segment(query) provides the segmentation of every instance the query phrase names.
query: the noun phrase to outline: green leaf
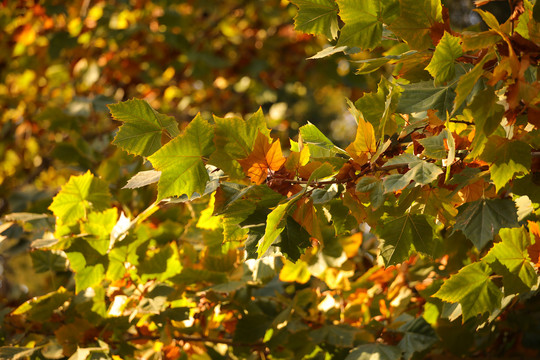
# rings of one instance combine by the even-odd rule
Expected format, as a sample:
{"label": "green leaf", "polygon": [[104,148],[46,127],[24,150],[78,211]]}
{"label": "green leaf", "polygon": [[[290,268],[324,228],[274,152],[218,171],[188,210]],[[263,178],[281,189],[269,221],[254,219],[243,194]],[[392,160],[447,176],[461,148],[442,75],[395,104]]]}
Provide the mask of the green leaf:
{"label": "green leaf", "polygon": [[509,140],[496,136],[491,136],[480,158],[490,164],[490,176],[498,191],[503,187],[517,174],[528,174],[531,167],[531,147],[527,144],[518,140]]}
{"label": "green leaf", "polygon": [[533,7],[532,14],[533,19],[537,22],[540,22],[540,4],[539,2],[535,2]]}
{"label": "green leaf", "polygon": [[423,154],[431,158],[436,159],[443,159],[447,157],[447,153],[445,145],[445,140],[448,137],[446,132],[442,132],[437,135],[431,136],[417,140],[424,148]]}
{"label": "green leaf", "polygon": [[91,266],[87,266],[83,269],[79,271],[75,275],[76,294],[90,287],[98,286],[104,278],[105,272],[103,264],[98,264]]}
{"label": "green leaf", "polygon": [[361,345],[353,349],[344,360],[397,360],[401,359],[401,350],[398,348],[399,347],[375,343],[377,344],[367,344]]}
{"label": "green leaf", "polygon": [[384,260],[386,266],[394,265],[403,262],[416,252],[420,252],[429,255],[432,253],[435,242],[434,238],[435,236],[433,227],[430,224],[427,216],[418,214],[412,215],[407,213],[399,217],[385,219],[375,230],[381,241],[380,247],[381,251],[381,255]]}
{"label": "green leaf", "polygon": [[32,260],[33,266],[36,273],[42,273],[52,271],[52,272],[61,271],[66,271],[68,263],[66,255],[63,251],[55,250],[49,250],[45,251],[39,250],[35,250],[30,253]]}
{"label": "green leaf", "polygon": [[355,106],[361,113],[364,118],[373,125],[377,139],[383,135],[392,135],[397,129],[395,122],[392,124],[388,124],[388,119],[395,110],[398,104],[399,92],[395,90],[400,88],[392,84],[386,79],[386,78],[382,77],[378,84],[378,88],[376,93],[366,93],[355,102]]}
{"label": "green leaf", "polygon": [[384,178],[383,182],[386,192],[397,191],[402,189],[408,185],[411,181],[415,181],[416,185],[426,185],[437,179],[438,176],[443,173],[442,169],[436,165],[423,160],[411,154],[405,153],[389,160],[385,165],[388,166],[402,164],[407,164],[410,170],[404,174],[392,174]]}
{"label": "green leaf", "polygon": [[370,0],[337,0],[340,9],[339,16],[345,24],[341,31],[337,46],[347,45],[353,47],[358,47],[364,50],[371,49],[378,45],[382,38],[383,22],[389,22],[393,17],[397,16],[398,9],[398,5],[396,1],[388,0],[380,0],[376,1]]}
{"label": "green leaf", "polygon": [[349,156],[347,152],[333,144],[315,125],[309,123],[300,128],[300,135],[304,143],[309,147],[310,153],[312,158],[328,157],[332,157],[336,154],[342,154],[349,158]]}
{"label": "green leaf", "polygon": [[286,225],[285,230],[281,234],[281,242],[274,244],[280,247],[282,253],[284,254],[286,258],[295,263],[305,251],[305,249],[311,246],[310,237],[309,233],[297,222],[289,215],[286,220]]}
{"label": "green leaf", "polygon": [[365,176],[360,178],[356,186],[356,191],[369,193],[372,208],[376,209],[383,205],[385,200],[385,189],[382,181],[378,178],[369,176]]}
{"label": "green leaf", "polygon": [[484,70],[483,68],[486,62],[491,60],[495,58],[496,56],[494,51],[491,51],[483,57],[481,61],[476,64],[472,70],[461,76],[458,82],[455,90],[456,94],[454,101],[454,105],[452,113],[456,112],[470,95],[474,88],[477,82],[483,74]]}
{"label": "green leaf", "polygon": [[412,49],[423,50],[433,46],[431,35],[431,27],[438,22],[442,22],[442,8],[440,0],[400,0],[400,15],[395,21],[391,23],[389,27],[396,35],[404,40]]}
{"label": "green leaf", "polygon": [[253,343],[257,341],[263,337],[267,329],[271,326],[272,320],[267,316],[263,314],[247,314],[242,317],[237,323],[233,338],[235,342],[248,343]]}
{"label": "green leaf", "polygon": [[259,131],[268,138],[269,136],[269,129],[267,128],[266,121],[261,109],[245,121],[239,117],[221,118],[214,116],[214,137],[215,151],[210,157],[209,163],[210,163],[221,169],[226,173],[236,179],[241,179],[246,177],[240,163],[236,160],[245,158],[249,156],[253,149],[255,140]]}
{"label": "green leaf", "polygon": [[505,285],[505,293],[508,286],[513,287],[516,280],[526,286],[524,290],[528,290],[537,283],[538,277],[529,257],[528,248],[530,245],[530,237],[523,227],[510,229],[504,228],[500,230],[499,234],[502,240],[501,242],[495,244],[485,257],[481,260],[491,265],[496,261],[504,266],[515,277],[510,277],[505,280],[503,272],[503,282]]}
{"label": "green leaf", "polygon": [[161,137],[164,132],[171,138],[176,137],[179,133],[177,124],[174,118],[157,112],[144,100],[133,99],[121,103],[108,105],[113,118],[124,123],[120,128],[113,142],[113,143],[129,153],[146,157],[152,154],[161,147]]}
{"label": "green leaf", "polygon": [[442,169],[433,163],[430,163],[426,161],[421,160],[415,163],[410,164],[410,169],[405,175],[406,178],[416,182],[417,184],[422,185],[426,185],[437,179],[438,176],[443,173]]}
{"label": "green leaf", "polygon": [[447,280],[443,284],[439,290],[433,296],[447,302],[454,303],[459,302],[462,308],[463,322],[467,321],[468,319],[480,314],[490,313],[501,307],[502,293],[498,287],[492,282],[490,278],[492,271],[488,265],[482,262],[476,262],[462,268],[458,273],[453,275]]}
{"label": "green leaf", "polygon": [[438,337],[436,333],[429,323],[426,322],[423,317],[418,317],[402,326],[397,330],[404,333],[402,340],[398,343],[398,347],[403,351],[405,360],[410,359],[414,353],[426,350],[438,341]]}
{"label": "green leaf", "polygon": [[263,255],[274,242],[284,229],[286,225],[287,216],[292,207],[304,194],[303,190],[295,195],[286,202],[280,204],[268,215],[266,225],[264,237],[259,241],[257,251],[259,259]]}
{"label": "green leaf", "polygon": [[182,269],[182,264],[179,257],[178,250],[175,241],[161,248],[156,252],[152,254],[141,262],[137,270],[143,282],[154,279],[160,281],[166,280],[180,273]]}
{"label": "green leaf", "polygon": [[481,199],[476,201],[463,204],[458,209],[458,214],[456,218],[456,223],[454,227],[457,230],[461,230],[469,240],[471,240],[478,250],[482,250],[487,243],[493,239],[494,235],[498,234],[499,230],[505,227],[510,228],[519,226],[515,204],[511,199]]}
{"label": "green leaf", "polygon": [[65,225],[70,225],[87,216],[87,213],[91,211],[102,211],[109,207],[110,199],[110,195],[107,183],[95,177],[89,171],[83,175],[70,177],[69,181],[63,186],[61,190],[53,199],[52,204],[48,207],[60,221]]}
{"label": "green leaf", "polygon": [[45,295],[28,300],[12,312],[13,315],[26,315],[29,320],[39,322],[44,322],[48,320],[56,309],[62,306],[65,302],[71,298],[72,293],[61,287],[54,292],[49,293]]}
{"label": "green leaf", "polygon": [[412,113],[424,111],[431,109],[437,110],[437,116],[442,119],[446,119],[446,112],[450,113],[452,111],[455,95],[455,89],[457,85],[457,80],[450,82],[445,86],[436,87],[433,81],[420,82],[402,86],[403,91],[396,110],[397,112],[410,114]]}
{"label": "green leaf", "polygon": [[178,136],[148,158],[156,169],[162,172],[158,185],[158,201],[167,197],[185,195],[189,198],[196,192],[203,194],[209,178],[203,159],[209,156],[214,150],[212,126],[198,114],[187,127],[182,135]]}
{"label": "green leaf", "polygon": [[318,34],[324,35],[329,39],[335,39],[339,28],[337,18],[338,6],[334,0],[291,0],[291,2],[299,8],[297,14],[294,19],[296,30],[309,34],[320,35]]}
{"label": "green leaf", "polygon": [[494,88],[488,87],[480,92],[474,97],[472,102],[469,107],[470,108],[475,122],[476,130],[475,136],[483,136],[488,137],[495,131],[501,122],[505,111],[504,106],[497,103],[499,100]]}
{"label": "green leaf", "polygon": [[355,339],[355,335],[359,330],[349,325],[327,325],[310,332],[309,335],[313,340],[316,344],[326,343],[338,347],[352,347]]}
{"label": "green leaf", "polygon": [[449,32],[445,32],[436,48],[432,58],[426,69],[434,78],[435,82],[435,85],[442,84],[454,78],[455,74],[455,60],[461,56],[463,52],[460,43],[460,38],[452,36]]}

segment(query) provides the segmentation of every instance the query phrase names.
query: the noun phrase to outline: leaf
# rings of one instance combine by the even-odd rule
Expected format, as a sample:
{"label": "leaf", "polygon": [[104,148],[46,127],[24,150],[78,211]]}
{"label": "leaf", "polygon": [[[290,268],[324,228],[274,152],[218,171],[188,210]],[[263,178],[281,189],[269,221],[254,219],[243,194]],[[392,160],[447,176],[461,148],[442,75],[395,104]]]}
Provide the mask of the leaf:
{"label": "leaf", "polygon": [[164,281],[178,274],[182,271],[182,264],[179,257],[177,246],[175,242],[172,242],[166,246],[161,248],[156,252],[152,254],[141,262],[137,269],[143,282],[154,279],[160,281]]}
{"label": "leaf", "polygon": [[280,242],[275,244],[275,245],[280,247],[281,251],[289,261],[295,262],[299,260],[301,255],[305,252],[305,249],[311,246],[310,237],[309,233],[297,222],[289,215],[286,220],[286,225],[285,230],[281,234],[281,238]]}
{"label": "leaf", "polygon": [[405,175],[406,178],[416,182],[417,184],[422,185],[427,185],[436,180],[439,175],[443,173],[442,169],[433,163],[421,160],[415,163],[410,164],[410,169]]}
{"label": "leaf", "polygon": [[349,156],[345,150],[341,149],[332,143],[315,125],[309,123],[301,127],[300,128],[300,135],[302,140],[309,148],[312,158],[328,157],[332,157],[337,154],[341,154]]}
{"label": "leaf", "polygon": [[525,174],[529,173],[531,166],[531,149],[529,145],[521,141],[515,140],[509,140],[496,136],[491,136],[480,158],[490,164],[490,177],[496,187],[497,192],[503,187],[517,174]]}
{"label": "leaf", "polygon": [[454,105],[452,113],[456,112],[470,95],[474,87],[484,72],[483,68],[486,63],[487,62],[495,58],[496,56],[494,51],[490,51],[483,57],[481,61],[476,64],[472,70],[461,76],[458,82],[455,90],[456,94],[454,101]]}
{"label": "leaf", "polygon": [[504,228],[500,230],[499,234],[502,240],[501,242],[495,244],[485,257],[481,260],[491,265],[495,262],[497,262],[504,266],[514,276],[506,281],[503,273],[503,282],[505,285],[505,293],[508,285],[513,286],[516,281],[521,281],[525,286],[524,291],[528,290],[537,283],[538,277],[529,257],[528,250],[530,243],[530,238],[525,230],[522,226],[521,228],[511,228],[513,229]]}
{"label": "leaf", "polygon": [[352,347],[354,341],[355,335],[359,330],[349,325],[326,325],[322,327],[317,329],[310,332],[309,335],[313,340],[316,344],[326,343],[338,347]]}
{"label": "leaf", "polygon": [[447,132],[441,132],[440,134],[426,137],[427,138],[419,139],[418,141],[424,148],[423,154],[431,158],[436,159],[443,159],[447,157],[447,153],[445,145],[445,141],[448,137]]}
{"label": "leaf", "polygon": [[397,3],[393,1],[352,0],[337,0],[340,10],[339,15],[341,19],[345,24],[341,30],[337,46],[341,46],[345,45],[358,47],[364,50],[372,49],[380,43],[382,37],[383,23],[389,21],[397,15],[398,9]]}
{"label": "leaf", "polygon": [[179,133],[177,124],[174,118],[157,112],[144,100],[133,99],[121,103],[108,105],[113,118],[124,123],[120,128],[113,141],[114,144],[131,154],[139,155],[147,157],[157,151],[161,146],[161,138],[163,133],[167,134],[170,138],[176,137]]}
{"label": "leaf", "polygon": [[271,326],[272,320],[267,316],[263,314],[247,314],[242,317],[237,323],[233,338],[235,342],[248,343],[254,343],[263,337],[267,329]]}
{"label": "leaf", "polygon": [[31,357],[35,352],[40,351],[43,346],[39,346],[31,348],[25,347],[21,347],[5,346],[0,348],[0,359],[8,359],[12,360],[27,359]]}
{"label": "leaf", "polygon": [[237,179],[241,179],[245,177],[244,173],[241,166],[237,160],[248,157],[252,151],[259,132],[269,138],[269,131],[266,125],[266,120],[260,108],[259,110],[246,121],[237,117],[225,118],[221,118],[214,116],[215,127],[214,128],[214,141],[216,150],[210,157],[210,163],[225,171],[229,175]]}
{"label": "leaf", "polygon": [[432,81],[420,82],[402,86],[403,91],[396,110],[397,112],[410,114],[417,112],[426,111],[432,109],[437,110],[437,116],[440,118],[446,118],[446,113],[452,112],[453,104],[456,95],[455,93],[455,89],[457,85],[457,79],[452,82],[450,82],[445,86],[440,86],[436,87]]}
{"label": "leaf", "polygon": [[212,126],[198,114],[190,123],[182,134],[178,136],[164,146],[148,158],[156,170],[161,171],[161,175],[158,185],[158,201],[171,196],[180,196],[185,194],[188,198],[192,196],[194,192],[203,193],[209,178],[203,159],[209,156],[214,151]]}
{"label": "leaf", "polygon": [[62,271],[66,271],[68,263],[67,258],[64,252],[59,250],[49,250],[45,251],[39,250],[33,250],[30,254],[35,272],[38,273],[42,273],[50,271],[53,272]]}
{"label": "leaf", "polygon": [[401,351],[398,347],[389,345],[380,344],[376,343],[377,344],[367,344],[361,345],[353,349],[344,360],[397,360],[401,359]]}
{"label": "leaf", "polygon": [[493,240],[494,235],[498,234],[500,228],[507,228],[518,227],[517,211],[514,202],[509,199],[481,199],[473,202],[466,203],[459,207],[454,228],[462,231],[469,240],[471,240],[478,250],[482,250],[489,241]]}
{"label": "leaf", "polygon": [[84,175],[70,177],[69,181],[63,186],[61,190],[53,199],[52,204],[48,207],[62,223],[66,225],[72,224],[86,216],[89,211],[99,211],[104,210],[109,207],[110,199],[110,195],[107,183],[97,178],[88,170]]}
{"label": "leaf", "polygon": [[366,164],[370,160],[372,155],[376,152],[377,148],[374,130],[372,124],[364,120],[363,117],[358,117],[358,125],[355,140],[345,149],[351,156],[357,164],[362,165]]}
{"label": "leaf", "polygon": [[258,242],[257,253],[259,259],[263,255],[274,242],[284,229],[286,225],[287,216],[292,207],[303,195],[304,191],[298,193],[283,203],[278,205],[268,216],[267,218],[264,237]]}
{"label": "leaf", "polygon": [[339,28],[337,18],[338,7],[336,2],[332,0],[292,0],[291,2],[299,8],[297,14],[294,19],[296,30],[309,34],[320,35],[318,34],[324,35],[329,39],[335,39]]}
{"label": "leaf", "polygon": [[471,110],[474,120],[476,128],[475,138],[482,136],[488,137],[495,131],[501,122],[505,111],[504,106],[497,103],[499,100],[494,88],[488,87],[474,96],[472,103],[468,106]]}
{"label": "leaf", "polygon": [[532,261],[537,268],[540,267],[540,227],[538,222],[528,221],[529,230],[532,244],[528,248],[528,253]]}
{"label": "leaf", "polygon": [[400,16],[393,22],[389,26],[390,30],[405,41],[412,49],[419,50],[424,50],[434,45],[430,35],[432,26],[438,22],[442,22],[442,8],[440,0],[400,0]]}
{"label": "leaf", "polygon": [[12,312],[13,315],[26,315],[29,321],[43,322],[48,321],[55,310],[62,306],[65,302],[71,298],[72,293],[61,287],[58,290],[39,297],[35,297],[32,299],[25,302]]}
{"label": "leaf", "polygon": [[269,170],[275,171],[279,170],[286,161],[282,154],[280,141],[278,139],[272,143],[269,143],[269,140],[266,136],[259,132],[255,141],[253,151],[244,159],[238,160],[248,177],[257,184],[261,184],[266,180]]}
{"label": "leaf", "polygon": [[400,190],[407,186],[412,180],[418,185],[426,185],[437,179],[438,176],[444,172],[436,165],[423,160],[411,154],[405,153],[389,160],[385,165],[388,166],[403,164],[407,164],[410,170],[403,174],[393,174],[386,176],[382,181],[387,192],[396,191]]}
{"label": "leaf", "polygon": [[122,189],[133,189],[142,187],[159,181],[161,175],[161,171],[149,170],[147,171],[141,171],[132,177]]}
{"label": "leaf", "polygon": [[295,263],[289,260],[285,260],[283,268],[280,271],[279,277],[280,281],[287,282],[296,282],[300,284],[304,284],[308,282],[311,276],[311,274],[308,269],[308,264],[304,261],[296,261]]}
{"label": "leaf", "polygon": [[369,193],[371,205],[373,209],[376,209],[383,205],[385,200],[385,189],[381,180],[377,178],[369,176],[364,176],[357,181],[356,190],[358,192],[364,192]]}
{"label": "leaf", "polygon": [[438,337],[431,325],[426,322],[423,317],[418,317],[413,320],[408,322],[399,328],[398,331],[404,333],[403,337],[398,344],[398,347],[403,351],[405,359],[410,359],[414,353],[424,351],[433,345],[438,341]]}
{"label": "leaf", "polygon": [[389,116],[394,112],[398,103],[399,92],[395,90],[400,88],[392,84],[385,78],[381,76],[376,93],[366,93],[355,102],[355,106],[361,113],[364,119],[373,125],[376,138],[381,138],[382,135],[392,135],[396,128],[396,124],[387,124]]}
{"label": "leaf", "polygon": [[381,240],[380,248],[382,257],[386,266],[394,265],[403,262],[416,252],[420,252],[428,255],[432,254],[435,242],[434,237],[435,237],[434,230],[428,221],[428,216],[416,214],[412,215],[407,213],[399,217],[385,219],[375,230],[375,232]]}
{"label": "leaf", "polygon": [[87,266],[80,270],[75,274],[75,278],[76,292],[77,294],[86,289],[92,287],[100,285],[105,276],[105,270],[103,264],[95,264],[97,265]]}
{"label": "leaf", "polygon": [[492,272],[489,266],[482,262],[476,262],[462,268],[457,274],[452,275],[449,279],[445,281],[441,287],[433,296],[447,302],[453,303],[460,302],[463,316],[463,324],[468,319],[487,312],[490,313],[501,307],[502,294],[499,288],[491,281],[490,276]]}
{"label": "leaf", "polygon": [[426,69],[434,78],[435,85],[442,84],[454,78],[455,74],[455,60],[461,56],[463,52],[460,43],[460,38],[452,36],[451,34],[445,31],[443,36],[437,46],[430,62]]}

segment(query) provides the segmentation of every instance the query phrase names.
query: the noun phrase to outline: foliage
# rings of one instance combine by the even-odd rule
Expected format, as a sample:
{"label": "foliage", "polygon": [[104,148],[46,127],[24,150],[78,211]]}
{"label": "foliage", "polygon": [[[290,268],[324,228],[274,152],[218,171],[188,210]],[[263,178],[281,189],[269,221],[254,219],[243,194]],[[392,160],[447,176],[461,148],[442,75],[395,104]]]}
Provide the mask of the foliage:
{"label": "foliage", "polygon": [[133,99],[109,106],[112,116],[123,123],[113,142],[153,167],[133,174],[126,191],[136,194],[149,184],[156,197],[144,210],[131,211],[129,202],[114,202],[105,182],[91,172],[71,177],[54,198],[47,214],[10,214],[2,226],[20,223],[33,240],[31,254],[36,271],[50,272],[55,290],[6,310],[2,329],[6,345],[0,349],[0,356],[15,358],[138,358],[195,359],[254,358],[406,359],[437,356],[444,352],[460,355],[538,356],[538,278],[540,229],[538,188],[540,92],[536,69],[540,54],[536,5],[526,1],[516,3],[512,17],[501,25],[490,12],[477,11],[489,29],[459,32],[450,28],[448,13],[438,0],[335,1],[292,1],[298,6],[297,29],[330,38],[335,43],[315,57],[371,49],[373,56],[357,63],[360,73],[382,74],[377,89],[347,103],[357,124],[355,139],[347,146],[337,146],[311,122],[299,128],[298,140],[275,138],[261,109],[244,118],[234,116],[206,118],[198,114],[180,131],[172,118],[151,108],[145,100]]}

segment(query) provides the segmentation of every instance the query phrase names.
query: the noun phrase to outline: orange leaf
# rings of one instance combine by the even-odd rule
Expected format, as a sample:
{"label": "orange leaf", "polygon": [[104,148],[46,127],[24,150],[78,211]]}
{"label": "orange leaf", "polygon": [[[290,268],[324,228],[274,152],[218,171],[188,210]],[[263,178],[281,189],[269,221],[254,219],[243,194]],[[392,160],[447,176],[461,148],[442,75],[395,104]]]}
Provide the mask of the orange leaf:
{"label": "orange leaf", "polygon": [[250,177],[251,181],[261,185],[264,182],[268,175],[268,170],[276,171],[279,170],[286,160],[283,156],[279,139],[272,143],[269,143],[269,139],[263,134],[259,132],[255,141],[253,150],[247,158],[238,160],[246,174]]}
{"label": "orange leaf", "polygon": [[529,226],[529,230],[532,235],[534,235],[534,240],[535,240],[534,244],[530,245],[528,248],[528,252],[531,259],[535,265],[536,267],[540,267],[540,227],[538,223],[532,221],[528,221]]}
{"label": "orange leaf", "polygon": [[370,159],[372,154],[376,152],[376,143],[374,130],[372,124],[366,121],[361,117],[359,117],[358,122],[358,126],[355,140],[345,150],[350,154],[354,161],[361,165],[365,164]]}

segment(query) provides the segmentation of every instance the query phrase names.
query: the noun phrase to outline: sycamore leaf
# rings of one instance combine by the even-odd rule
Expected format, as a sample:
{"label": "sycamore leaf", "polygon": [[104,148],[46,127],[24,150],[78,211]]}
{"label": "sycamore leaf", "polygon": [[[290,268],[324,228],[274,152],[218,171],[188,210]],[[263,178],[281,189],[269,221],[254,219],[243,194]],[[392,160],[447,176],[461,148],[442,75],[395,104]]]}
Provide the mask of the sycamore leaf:
{"label": "sycamore leaf", "polygon": [[311,274],[308,269],[308,264],[304,261],[298,261],[295,263],[288,260],[284,260],[284,265],[279,274],[279,279],[284,282],[296,282],[300,284],[304,284],[308,282],[311,276]]}
{"label": "sycamore leaf", "polygon": [[172,138],[176,137],[179,133],[176,120],[172,117],[158,113],[144,100],[133,99],[121,103],[108,105],[113,118],[124,123],[120,128],[113,141],[113,143],[129,153],[146,157],[151,155],[161,147],[161,138],[163,133]]}
{"label": "sycamore leaf", "polygon": [[450,113],[452,111],[455,95],[455,89],[457,85],[457,79],[444,86],[440,86],[436,87],[432,81],[420,82],[402,86],[403,91],[397,107],[396,111],[402,113],[412,113],[430,110],[431,109],[437,110],[437,116],[440,118],[446,118],[446,112]]}
{"label": "sycamore leaf", "polygon": [[262,257],[262,256],[274,242],[284,229],[286,225],[286,220],[289,212],[294,204],[304,195],[304,191],[298,193],[283,203],[278,205],[267,217],[264,237],[259,240],[257,248],[258,258]]}
{"label": "sycamore leaf", "polygon": [[305,249],[311,246],[310,237],[309,233],[297,222],[290,216],[287,216],[285,231],[281,232],[281,242],[274,244],[280,247],[281,252],[285,255],[286,258],[293,262],[299,261],[301,255],[305,252]]}
{"label": "sycamore leaf", "polygon": [[436,48],[432,58],[426,69],[433,77],[436,85],[444,83],[454,78],[455,74],[455,60],[461,56],[463,52],[460,43],[460,39],[451,35],[447,32],[445,32]]}
{"label": "sycamore leaf", "polygon": [[511,199],[482,199],[475,201],[466,203],[459,207],[456,219],[455,229],[463,232],[467,238],[473,242],[477,249],[482,250],[487,243],[493,239],[494,235],[498,234],[500,229],[505,227],[510,228],[519,226],[515,204]]}
{"label": "sycamore leaf", "polygon": [[398,347],[376,343],[374,344],[367,344],[361,345],[351,350],[351,351],[345,359],[346,360],[397,360],[401,359],[401,351]]}
{"label": "sycamore leaf", "polygon": [[538,222],[528,221],[529,230],[532,244],[528,248],[528,253],[532,261],[538,269],[540,266],[540,227]]}
{"label": "sycamore leaf", "polygon": [[452,113],[456,112],[470,95],[475,85],[480,78],[484,72],[483,68],[486,62],[491,60],[495,58],[495,52],[491,51],[483,57],[481,61],[476,64],[473,69],[464,75],[460,77],[455,90],[456,94],[454,101],[454,105]]}
{"label": "sycamore leaf", "polygon": [[413,180],[418,185],[426,185],[437,179],[438,176],[443,173],[442,169],[433,163],[428,162],[419,158],[412,154],[405,153],[389,160],[385,165],[389,166],[401,164],[407,164],[410,170],[404,174],[392,174],[387,176],[383,179],[386,192],[398,191],[404,188]]}
{"label": "sycamore leaf", "polygon": [[58,290],[39,297],[35,297],[25,302],[12,312],[13,315],[21,315],[25,314],[30,321],[44,322],[48,320],[55,310],[64,305],[64,303],[72,297],[72,293],[61,286]]}
{"label": "sycamore leaf", "polygon": [[130,179],[128,181],[126,185],[121,189],[133,189],[142,187],[153,183],[158,182],[161,175],[161,172],[153,170],[146,171],[141,171],[136,174]]}
{"label": "sycamore leaf", "polygon": [[424,148],[423,154],[431,158],[436,159],[443,159],[447,157],[447,153],[445,145],[445,141],[448,137],[447,132],[441,132],[440,134],[417,140]]}
{"label": "sycamore leaf", "polygon": [[369,176],[365,176],[360,178],[356,186],[356,191],[369,193],[371,205],[373,209],[376,209],[383,205],[385,200],[385,193],[383,183],[379,178]]}
{"label": "sycamore leaf", "polygon": [[269,137],[269,131],[266,125],[266,121],[261,109],[246,121],[238,117],[222,118],[214,116],[215,127],[214,128],[214,142],[217,150],[211,155],[209,162],[221,169],[226,173],[234,178],[242,179],[245,175],[241,166],[237,160],[248,157],[252,150],[256,139],[259,132]]}
{"label": "sycamore leaf", "polygon": [[480,158],[490,164],[490,177],[496,187],[497,192],[503,187],[517,174],[525,174],[529,173],[531,166],[531,149],[529,145],[521,141],[515,140],[509,140],[496,136],[491,136]]}
{"label": "sycamore leaf", "polygon": [[490,278],[492,271],[488,265],[482,262],[476,262],[462,268],[458,273],[451,276],[433,296],[447,302],[453,303],[460,302],[463,316],[463,323],[476,315],[493,312],[500,307],[502,299],[502,293],[498,287],[492,282]]}
{"label": "sycamore leaf", "polygon": [[84,217],[91,211],[99,211],[104,210],[109,207],[110,199],[110,194],[108,188],[107,183],[95,177],[89,170],[84,175],[76,176],[72,176],[67,183],[63,186],[61,190],[53,199],[52,203],[49,208],[60,221],[66,225],[71,224]]}
{"label": "sycamore leaf", "polygon": [[212,126],[198,114],[190,123],[185,130],[182,135],[178,136],[148,158],[156,170],[161,171],[161,175],[158,185],[158,201],[167,197],[186,195],[189,199],[194,192],[203,193],[209,178],[203,159],[211,154],[214,150]]}
{"label": "sycamore leaf", "polygon": [[294,19],[296,30],[309,34],[319,35],[320,34],[324,35],[329,39],[335,39],[339,28],[337,18],[338,6],[334,0],[292,0],[290,1],[298,7],[298,12]]}
{"label": "sycamore leaf", "polygon": [[530,244],[530,239],[524,228],[513,228],[512,229],[504,228],[500,230],[499,234],[502,240],[501,242],[495,244],[485,257],[481,260],[491,265],[495,262],[502,264],[514,277],[509,278],[510,281],[505,281],[505,275],[503,272],[503,283],[507,288],[509,283],[511,287],[517,280],[522,282],[526,287],[527,290],[537,283],[538,277],[529,257],[527,249]]}
{"label": "sycamore leaf", "polygon": [[430,35],[432,26],[438,22],[442,22],[442,8],[440,0],[400,0],[400,15],[395,21],[390,24],[389,28],[399,37],[409,44],[412,49],[423,50],[433,46],[433,43]]}
{"label": "sycamore leaf", "polygon": [[337,0],[340,9],[339,16],[346,25],[342,28],[337,46],[345,45],[358,47],[364,50],[371,49],[378,45],[381,41],[383,28],[383,22],[389,22],[397,15],[398,9],[397,2],[391,1],[351,0]]}
{"label": "sycamore leaf", "polygon": [[104,278],[105,270],[103,264],[97,264],[93,265],[87,266],[85,268],[75,273],[75,281],[76,293],[77,293],[90,287],[98,286]]}
{"label": "sycamore leaf", "polygon": [[423,351],[427,349],[438,341],[438,337],[436,333],[429,323],[422,317],[418,317],[400,327],[398,330],[404,333],[403,337],[398,344],[398,347],[403,350],[405,359],[410,359],[414,353]]}
{"label": "sycamore leaf", "polygon": [[474,96],[472,103],[469,106],[476,126],[475,139],[478,137],[488,137],[495,131],[501,122],[505,111],[504,106],[497,103],[499,100],[494,88],[488,87]]}
{"label": "sycamore leaf", "polygon": [[408,213],[398,217],[386,219],[375,231],[381,240],[381,255],[384,260],[386,266],[394,265],[402,262],[408,259],[410,255],[419,252],[430,255],[431,254],[435,243],[434,238],[435,237],[434,230],[428,221],[428,217],[424,215],[412,215]]}
{"label": "sycamore leaf", "polygon": [[248,177],[257,184],[261,184],[266,180],[269,170],[275,171],[279,170],[286,161],[282,154],[280,140],[278,139],[272,143],[269,143],[269,139],[259,131],[252,152],[246,158],[238,160]]}
{"label": "sycamore leaf", "polygon": [[355,140],[345,149],[351,156],[357,164],[362,165],[366,164],[371,158],[371,155],[376,152],[377,148],[374,130],[372,124],[366,121],[360,116],[358,119],[358,125]]}
{"label": "sycamore leaf", "polygon": [[303,143],[307,145],[309,149],[312,158],[329,157],[333,157],[337,154],[341,154],[349,156],[347,152],[333,144],[315,125],[309,123],[300,128],[300,135]]}

